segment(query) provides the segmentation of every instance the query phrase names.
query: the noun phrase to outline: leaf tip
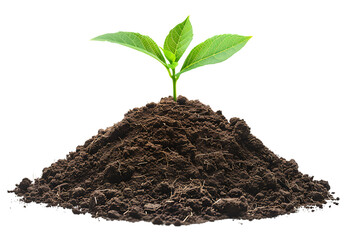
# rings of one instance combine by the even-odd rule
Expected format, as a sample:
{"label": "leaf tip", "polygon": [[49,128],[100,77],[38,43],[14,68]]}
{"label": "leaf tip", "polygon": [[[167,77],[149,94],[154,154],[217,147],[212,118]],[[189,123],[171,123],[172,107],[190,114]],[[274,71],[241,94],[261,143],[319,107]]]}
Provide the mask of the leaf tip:
{"label": "leaf tip", "polygon": [[94,41],[99,41],[103,39],[100,39],[100,36],[96,36],[98,37],[95,37],[89,40]]}
{"label": "leaf tip", "polygon": [[188,17],[182,22],[187,23],[185,22],[190,22],[190,15],[186,16]]}

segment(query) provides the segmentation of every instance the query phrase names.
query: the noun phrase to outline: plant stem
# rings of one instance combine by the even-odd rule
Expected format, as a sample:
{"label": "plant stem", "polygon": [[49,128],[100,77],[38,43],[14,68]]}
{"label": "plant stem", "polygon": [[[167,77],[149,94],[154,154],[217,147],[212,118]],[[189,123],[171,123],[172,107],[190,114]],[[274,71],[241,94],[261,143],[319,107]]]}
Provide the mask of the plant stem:
{"label": "plant stem", "polygon": [[177,81],[175,80],[173,80],[173,95],[174,101],[177,101],[176,92],[176,85]]}
{"label": "plant stem", "polygon": [[172,75],[171,77],[173,81],[173,97],[174,101],[177,101],[176,87],[177,79],[175,75],[175,69],[172,69]]}

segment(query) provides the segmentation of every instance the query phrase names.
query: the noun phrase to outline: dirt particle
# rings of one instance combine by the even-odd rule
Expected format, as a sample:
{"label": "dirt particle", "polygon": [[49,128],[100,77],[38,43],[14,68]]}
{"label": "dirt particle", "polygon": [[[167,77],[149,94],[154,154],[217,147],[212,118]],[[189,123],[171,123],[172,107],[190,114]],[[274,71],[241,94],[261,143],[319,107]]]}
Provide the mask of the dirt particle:
{"label": "dirt particle", "polygon": [[175,227],[176,226],[181,226],[182,224],[182,222],[178,219],[173,223]]}
{"label": "dirt particle", "polygon": [[133,173],[133,168],[125,165],[118,162],[114,162],[114,163],[109,164],[106,168],[103,175],[105,180],[111,183],[119,183],[122,181],[129,181]]}
{"label": "dirt particle", "polygon": [[212,205],[212,203],[211,199],[205,196],[201,198],[202,206],[204,207],[208,207]]}
{"label": "dirt particle", "polygon": [[75,214],[77,214],[77,215],[82,213],[79,209],[75,208],[72,208],[72,212]]}
{"label": "dirt particle", "polygon": [[100,205],[104,205],[106,202],[106,196],[101,192],[97,190],[93,192],[90,196],[89,204],[89,208],[92,209],[96,206]]}
{"label": "dirt particle", "polygon": [[152,220],[152,222],[153,224],[158,225],[162,225],[163,223],[162,219],[158,216],[156,217]]}
{"label": "dirt particle", "polygon": [[148,203],[144,205],[144,210],[150,212],[154,212],[158,210],[161,206],[161,204],[158,204]]}
{"label": "dirt particle", "polygon": [[123,196],[127,198],[129,198],[133,197],[133,192],[131,188],[127,188],[123,189]]}
{"label": "dirt particle", "polygon": [[40,186],[39,185],[38,190],[39,194],[43,194],[52,190],[50,188],[48,185],[44,184]]}
{"label": "dirt particle", "polygon": [[311,197],[314,201],[321,201],[325,198],[324,197],[320,192],[313,191],[309,193]]}
{"label": "dirt particle", "polygon": [[114,197],[108,201],[107,205],[108,205],[110,210],[115,210],[120,213],[122,214],[128,210],[128,204],[124,202],[119,198],[118,197]]}
{"label": "dirt particle", "polygon": [[230,190],[228,195],[233,198],[237,198],[241,197],[243,193],[241,189],[237,188],[234,188]]}
{"label": "dirt particle", "polygon": [[128,215],[133,218],[135,219],[139,219],[138,220],[142,218],[141,208],[137,206],[133,207],[130,211],[129,209]]}
{"label": "dirt particle", "polygon": [[168,182],[163,182],[159,183],[155,188],[154,191],[159,194],[170,194],[172,190],[172,189]]}
{"label": "dirt particle", "polygon": [[223,198],[225,199],[220,199],[216,201],[213,205],[213,207],[217,210],[222,213],[224,213],[230,217],[236,217],[241,215],[247,211],[248,205],[244,202],[239,199],[235,198]]}
{"label": "dirt particle", "polygon": [[186,104],[187,100],[187,98],[182,96],[180,96],[177,98],[177,102],[179,105],[183,105]]}
{"label": "dirt particle", "polygon": [[146,103],[146,107],[150,108],[154,108],[156,105],[156,103],[152,102],[147,104]]}
{"label": "dirt particle", "polygon": [[23,178],[21,182],[20,182],[18,186],[20,190],[24,191],[25,192],[29,186],[30,186],[32,182],[31,180],[27,178]]}
{"label": "dirt particle", "polygon": [[72,195],[75,199],[76,198],[84,196],[86,191],[85,190],[85,189],[81,187],[78,187],[74,189]]}

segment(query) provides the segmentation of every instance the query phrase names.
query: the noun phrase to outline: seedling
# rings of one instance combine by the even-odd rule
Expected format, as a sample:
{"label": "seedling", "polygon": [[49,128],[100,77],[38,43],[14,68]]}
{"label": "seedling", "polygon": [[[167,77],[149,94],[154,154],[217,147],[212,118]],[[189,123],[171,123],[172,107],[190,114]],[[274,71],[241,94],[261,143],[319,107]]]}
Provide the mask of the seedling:
{"label": "seedling", "polygon": [[166,68],[173,83],[173,97],[176,102],[176,84],[181,74],[201,66],[218,63],[224,61],[240,50],[248,41],[252,36],[242,36],[235,34],[227,34],[217,35],[206,40],[193,48],[185,60],[179,72],[176,74],[176,68],[180,59],[186,50],[193,38],[193,32],[189,17],[187,17],[183,22],[177,25],[170,31],[165,40],[163,48],[160,48],[150,37],[132,32],[126,32],[108,33],[94,38],[91,40],[106,41],[116,43],[132,48],[147,54],[159,61]]}

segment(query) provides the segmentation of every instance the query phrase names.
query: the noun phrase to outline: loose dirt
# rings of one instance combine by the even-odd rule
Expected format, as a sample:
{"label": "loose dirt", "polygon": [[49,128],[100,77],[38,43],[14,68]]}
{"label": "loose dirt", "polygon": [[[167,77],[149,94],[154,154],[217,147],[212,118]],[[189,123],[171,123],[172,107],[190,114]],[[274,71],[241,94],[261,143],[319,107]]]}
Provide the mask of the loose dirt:
{"label": "loose dirt", "polygon": [[226,119],[220,111],[215,112],[209,107],[198,101],[192,101],[180,96],[176,103],[170,98],[162,98],[159,103],[150,103],[143,107],[130,110],[122,121],[104,130],[99,130],[97,134],[68,154],[66,158],[59,160],[43,170],[42,176],[34,181],[24,178],[13,191],[26,202],[45,203],[49,206],[58,206],[71,209],[75,214],[88,213],[95,217],[110,219],[133,221],[150,221],[154,224],[177,225],[199,223],[229,218],[238,219],[254,219],[269,218],[294,212],[301,207],[322,207],[329,200],[335,200],[331,193],[329,182],[322,180],[314,180],[312,176],[299,172],[297,162],[279,157],[263,145],[261,141],[250,133],[250,129],[244,120],[237,118]]}

